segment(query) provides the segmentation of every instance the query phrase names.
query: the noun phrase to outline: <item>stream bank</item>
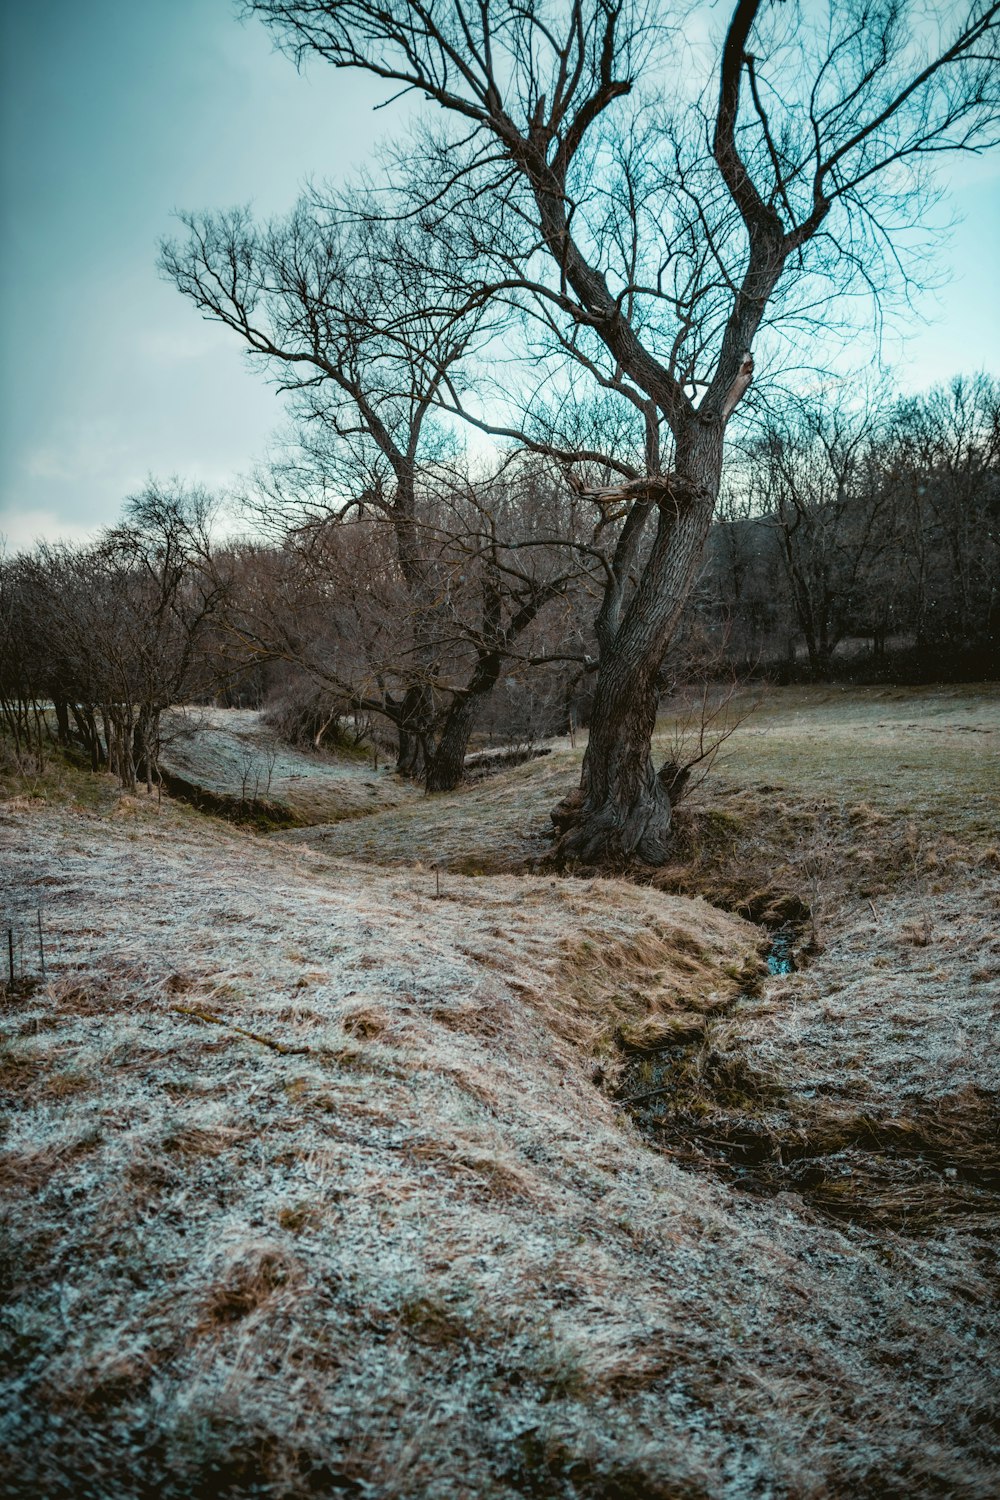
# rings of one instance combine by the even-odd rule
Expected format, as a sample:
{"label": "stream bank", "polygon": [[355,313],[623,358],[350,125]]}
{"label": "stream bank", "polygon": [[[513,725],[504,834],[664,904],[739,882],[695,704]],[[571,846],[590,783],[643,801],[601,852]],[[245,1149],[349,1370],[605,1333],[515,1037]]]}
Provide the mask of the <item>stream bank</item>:
{"label": "stream bank", "polygon": [[[988,1029],[996,1007],[998,965],[985,966],[959,945],[989,895],[975,881],[952,906],[948,929],[939,924],[925,944],[920,892],[903,893],[873,921],[858,909],[843,918],[823,953],[805,961],[795,930],[785,925],[772,934],[767,977],[721,1013],[653,1050],[628,1052],[615,1095],[650,1147],[751,1195],[792,1194],[818,1216],[863,1230],[917,1237],[960,1234],[976,1262],[989,1261],[1000,1220],[1000,1097]],[[954,970],[941,967],[945,949]]]}

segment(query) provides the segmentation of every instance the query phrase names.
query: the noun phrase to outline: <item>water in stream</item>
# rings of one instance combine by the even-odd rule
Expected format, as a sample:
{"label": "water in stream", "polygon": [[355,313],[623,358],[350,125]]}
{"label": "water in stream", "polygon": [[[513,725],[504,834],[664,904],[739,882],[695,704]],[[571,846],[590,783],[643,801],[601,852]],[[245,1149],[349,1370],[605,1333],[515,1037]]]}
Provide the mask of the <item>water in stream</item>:
{"label": "water in stream", "polygon": [[795,935],[793,928],[781,928],[772,935],[772,942],[766,960],[769,972],[773,976],[792,974],[796,967],[792,953],[792,946]]}

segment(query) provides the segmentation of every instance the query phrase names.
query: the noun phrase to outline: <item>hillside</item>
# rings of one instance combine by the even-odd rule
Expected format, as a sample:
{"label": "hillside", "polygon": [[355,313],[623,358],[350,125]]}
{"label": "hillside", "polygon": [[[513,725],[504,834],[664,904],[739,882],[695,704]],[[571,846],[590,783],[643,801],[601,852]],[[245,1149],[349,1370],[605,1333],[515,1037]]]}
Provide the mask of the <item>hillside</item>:
{"label": "hillside", "polygon": [[[988,1043],[1000,969],[986,933],[998,890],[995,850],[966,828],[952,864],[933,803],[896,814],[876,796],[863,826],[838,804],[817,896],[823,950],[801,971],[760,982],[766,933],[700,899],[619,880],[497,872],[530,839],[573,755],[563,751],[448,798],[423,799],[328,829],[263,838],[166,799],[127,799],[77,773],[23,788],[1,805],[0,901],[22,931],[24,975],[3,997],[5,1323],[3,1431],[10,1494],[708,1497],[983,1496],[995,1494],[996,1290],[988,1247],[995,1228],[995,1058]],[[771,781],[739,767],[776,743],[806,742],[825,727],[802,702],[732,749],[719,775],[731,843],[752,837],[750,799]],[[871,898],[845,872],[873,835],[893,849],[919,814],[917,854]],[[701,836],[697,881],[736,879],[707,835],[707,798],[685,837]],[[884,1139],[813,1139],[849,1109],[882,1127]],[[813,794],[805,752],[801,783],[782,791],[783,838]],[[787,1140],[795,1133],[829,1164],[825,1184],[797,1171]],[[493,871],[480,877],[432,867],[460,824],[461,859]],[[927,1101],[960,1149],[928,1145]],[[387,869],[365,862],[377,824],[388,830]],[[990,762],[977,751],[965,768],[967,806]],[[40,903],[46,948],[44,982],[30,937]],[[789,847],[786,884],[809,856]]]}
{"label": "hillside", "polygon": [[161,765],[171,787],[210,807],[217,804],[249,821],[257,811],[278,822],[316,824],[361,816],[386,807],[396,807],[420,796],[415,786],[392,775],[390,766],[375,764],[364,748],[353,754],[309,753],[286,745],[257,710],[176,709],[165,716]]}

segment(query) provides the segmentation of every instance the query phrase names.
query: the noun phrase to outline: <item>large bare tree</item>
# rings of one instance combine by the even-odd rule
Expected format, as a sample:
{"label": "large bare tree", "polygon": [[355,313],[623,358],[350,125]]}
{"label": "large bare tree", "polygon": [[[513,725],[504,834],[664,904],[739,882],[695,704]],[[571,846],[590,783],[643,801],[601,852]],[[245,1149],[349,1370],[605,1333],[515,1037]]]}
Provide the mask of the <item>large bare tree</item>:
{"label": "large bare tree", "polygon": [[593,498],[616,518],[618,544],[598,622],[601,657],[578,821],[564,834],[563,851],[582,858],[624,854],[659,862],[668,850],[670,797],[650,758],[658,672],[696,575],[720,483],[725,428],[753,379],[756,347],[769,327],[783,326],[795,363],[815,362],[823,348],[820,328],[835,296],[866,288],[877,293],[904,255],[926,163],[949,151],[983,148],[995,139],[1000,87],[997,40],[1000,6],[986,0],[930,6],[898,0],[821,0],[805,4],[737,0],[717,37],[709,10],[643,0],[250,0],[245,9],[264,18],[287,51],[375,74],[392,94],[413,90],[443,110],[444,130],[424,137],[421,166],[427,234],[463,235],[480,268],[482,294],[516,300],[561,349],[643,416],[647,440],[641,472]]}
{"label": "large bare tree", "polygon": [[[441,391],[460,392],[463,359],[495,329],[495,310],[485,298],[470,299],[442,265],[443,251],[404,224],[368,216],[348,201],[339,205],[302,201],[291,215],[259,226],[245,210],[185,216],[188,239],[162,245],[162,270],[204,315],[234,330],[283,391],[292,393],[301,428],[292,459],[272,469],[258,508],[293,526],[298,561],[329,600],[326,629],[314,638],[308,669],[359,710],[388,716],[399,735],[398,769],[436,791],[449,790],[461,780],[467,746],[476,717],[537,617],[586,570],[587,548],[574,545],[575,508],[521,466],[491,477],[460,463],[447,426],[440,421]],[[354,570],[362,590],[353,628],[343,629],[354,582],[344,569]],[[344,528],[362,517],[367,545],[345,544]],[[387,576],[380,529],[392,537],[396,565]],[[353,655],[338,648],[360,631],[369,637]]]}

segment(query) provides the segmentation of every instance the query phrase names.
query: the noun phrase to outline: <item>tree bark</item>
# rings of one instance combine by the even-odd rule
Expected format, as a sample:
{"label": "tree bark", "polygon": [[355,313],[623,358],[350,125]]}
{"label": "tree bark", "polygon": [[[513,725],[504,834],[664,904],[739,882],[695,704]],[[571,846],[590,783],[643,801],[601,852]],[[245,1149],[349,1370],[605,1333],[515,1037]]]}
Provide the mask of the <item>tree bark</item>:
{"label": "tree bark", "polygon": [[439,742],[428,763],[425,784],[428,793],[448,792],[456,788],[464,778],[464,765],[469,740],[481,699],[466,695],[456,699],[448,713]]}
{"label": "tree bark", "polygon": [[69,709],[68,702],[64,699],[58,697],[54,698],[54,707],[56,716],[58,740],[61,745],[65,746],[69,744],[70,737],[69,718]]}
{"label": "tree bark", "polygon": [[711,523],[721,475],[723,421],[701,421],[696,414],[678,438],[676,473],[649,477],[649,491],[659,511],[653,547],[635,590],[612,637],[603,643],[581,782],[582,801],[557,845],[557,858],[589,862],[637,859],[653,864],[663,863],[669,853],[672,813],[665,782],[653,765],[651,745],[659,698],[657,679],[699,565]]}
{"label": "tree bark", "polygon": [[432,707],[429,701],[429,691],[425,685],[414,685],[406,691],[396,718],[398,745],[396,768],[398,774],[417,781],[422,780],[426,772],[428,736],[432,728]]}
{"label": "tree bark", "polygon": [[495,687],[501,671],[503,656],[499,651],[487,651],[480,656],[466,690],[456,695],[448,712],[439,742],[427,766],[426,787],[427,792],[443,792],[453,790],[464,779],[464,767],[470,736],[481,708]]}
{"label": "tree bark", "polygon": [[594,701],[591,728],[581,784],[583,799],[578,816],[564,835],[558,850],[560,857],[592,861],[635,857],[652,864],[662,863],[667,857],[672,817],[669,797],[652,764],[651,745],[658,698],[655,681],[660,662],[656,653],[650,649],[645,660],[634,664],[615,652],[600,670]]}
{"label": "tree bark", "polygon": [[147,793],[151,794],[154,770],[156,764],[160,714],[156,708],[146,704],[138,713],[133,731],[132,744],[132,762],[137,775],[141,774],[146,783]]}

